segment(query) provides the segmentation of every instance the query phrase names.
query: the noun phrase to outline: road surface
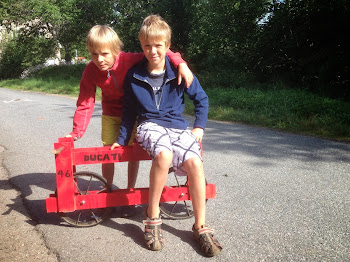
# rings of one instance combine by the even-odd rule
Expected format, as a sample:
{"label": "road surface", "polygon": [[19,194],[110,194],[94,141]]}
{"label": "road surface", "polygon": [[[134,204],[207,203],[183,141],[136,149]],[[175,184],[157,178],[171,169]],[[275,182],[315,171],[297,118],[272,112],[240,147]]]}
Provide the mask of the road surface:
{"label": "road surface", "polygon": [[[207,180],[217,185],[217,198],[207,201],[207,224],[215,229],[217,237],[224,246],[222,253],[210,261],[350,261],[350,144],[280,132],[262,128],[223,122],[209,121],[204,137],[204,163]],[[74,228],[63,223],[56,214],[47,214],[45,210],[45,200],[55,189],[55,173],[54,156],[50,153],[58,137],[64,136],[71,131],[73,114],[75,109],[75,99],[62,96],[16,91],[0,88],[0,145],[5,148],[2,153],[4,166],[12,184],[19,189],[36,231],[40,233],[49,254],[55,254],[59,261],[207,261],[192,239],[191,230],[193,220],[163,220],[165,247],[161,252],[153,252],[146,249],[143,243],[141,205],[138,215],[130,219],[120,218],[117,207],[111,219],[102,224],[88,228]],[[76,142],[75,147],[85,147],[100,146],[100,122],[101,106],[97,104],[87,132],[83,138]],[[150,161],[141,163],[137,187],[147,187]],[[126,187],[126,163],[117,165],[115,185],[121,188]],[[79,170],[88,170],[100,173],[100,166],[83,166]],[[1,211],[3,221],[9,214]]]}

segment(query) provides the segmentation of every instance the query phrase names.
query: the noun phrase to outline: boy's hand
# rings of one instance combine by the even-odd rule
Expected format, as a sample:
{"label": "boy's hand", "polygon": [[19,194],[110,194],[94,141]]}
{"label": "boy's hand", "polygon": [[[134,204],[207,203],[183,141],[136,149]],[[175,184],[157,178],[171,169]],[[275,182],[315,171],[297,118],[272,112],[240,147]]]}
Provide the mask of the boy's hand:
{"label": "boy's hand", "polygon": [[192,83],[193,79],[193,75],[191,71],[187,65],[186,63],[180,63],[178,66],[178,74],[179,72],[178,81],[178,85],[180,85],[183,78],[186,83],[187,89]]}
{"label": "boy's hand", "polygon": [[122,146],[120,144],[116,143],[115,143],[111,146],[111,150],[112,150],[116,148]]}
{"label": "boy's hand", "polygon": [[192,132],[195,136],[197,141],[201,143],[203,138],[204,132],[205,131],[201,128],[197,128],[199,127],[195,128],[192,131]]}
{"label": "boy's hand", "polygon": [[[64,137],[68,138],[73,137],[71,136],[73,135],[69,134]],[[74,141],[77,141],[78,139],[78,137],[74,137]]]}

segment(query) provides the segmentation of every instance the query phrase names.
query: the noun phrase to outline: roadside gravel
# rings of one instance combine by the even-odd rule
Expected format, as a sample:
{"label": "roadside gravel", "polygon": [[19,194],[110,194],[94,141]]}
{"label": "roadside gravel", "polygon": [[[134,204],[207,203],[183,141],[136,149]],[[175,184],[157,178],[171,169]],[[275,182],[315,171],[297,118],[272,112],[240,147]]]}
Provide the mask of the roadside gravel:
{"label": "roadside gravel", "polygon": [[8,179],[7,171],[2,165],[4,148],[0,146],[0,215],[0,261],[4,262],[25,261],[39,261],[54,262],[58,261],[57,256],[46,247],[43,237],[36,229],[35,223],[32,221],[25,208],[20,194],[11,184]]}

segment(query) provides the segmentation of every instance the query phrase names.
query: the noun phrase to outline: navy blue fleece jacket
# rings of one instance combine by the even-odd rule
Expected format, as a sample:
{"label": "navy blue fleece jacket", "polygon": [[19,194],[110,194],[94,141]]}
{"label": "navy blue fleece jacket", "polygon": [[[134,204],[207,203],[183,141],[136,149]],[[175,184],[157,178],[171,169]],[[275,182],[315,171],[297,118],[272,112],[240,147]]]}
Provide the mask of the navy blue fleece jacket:
{"label": "navy blue fleece jacket", "polygon": [[168,128],[175,128],[184,130],[188,128],[189,123],[183,118],[182,113],[184,110],[184,93],[194,102],[195,118],[194,127],[205,128],[207,122],[208,108],[208,97],[202,88],[198,80],[195,76],[190,87],[186,89],[186,84],[183,80],[179,86],[177,83],[177,70],[171,65],[166,55],[165,60],[166,67],[165,80],[160,100],[159,108],[157,107],[153,90],[148,80],[147,63],[146,58],[136,66],[129,70],[125,80],[123,110],[122,117],[122,121],[119,138],[116,142],[121,145],[126,145],[130,138],[136,118],[139,125],[145,122],[153,122]]}

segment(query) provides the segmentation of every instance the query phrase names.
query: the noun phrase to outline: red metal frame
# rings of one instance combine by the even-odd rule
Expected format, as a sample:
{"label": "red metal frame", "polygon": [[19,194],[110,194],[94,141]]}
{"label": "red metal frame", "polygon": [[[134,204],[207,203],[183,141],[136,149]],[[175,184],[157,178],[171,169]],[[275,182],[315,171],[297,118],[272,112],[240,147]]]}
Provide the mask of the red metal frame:
{"label": "red metal frame", "polygon": [[[54,144],[56,171],[56,178],[57,190],[55,194],[51,194],[46,200],[46,206],[47,212],[71,212],[78,210],[119,206],[143,204],[148,203],[148,188],[118,189],[110,193],[104,193],[94,194],[94,192],[90,192],[86,195],[79,195],[74,184],[73,174],[77,165],[108,163],[131,161],[151,160],[147,153],[136,143],[132,146],[123,146],[111,151],[109,147],[74,148],[74,142],[72,138],[59,138],[59,142]],[[187,186],[180,187],[176,186],[169,187],[165,186],[161,198],[161,202],[179,201],[190,200],[190,194]],[[216,198],[216,186],[209,183],[206,187],[206,198]]]}

